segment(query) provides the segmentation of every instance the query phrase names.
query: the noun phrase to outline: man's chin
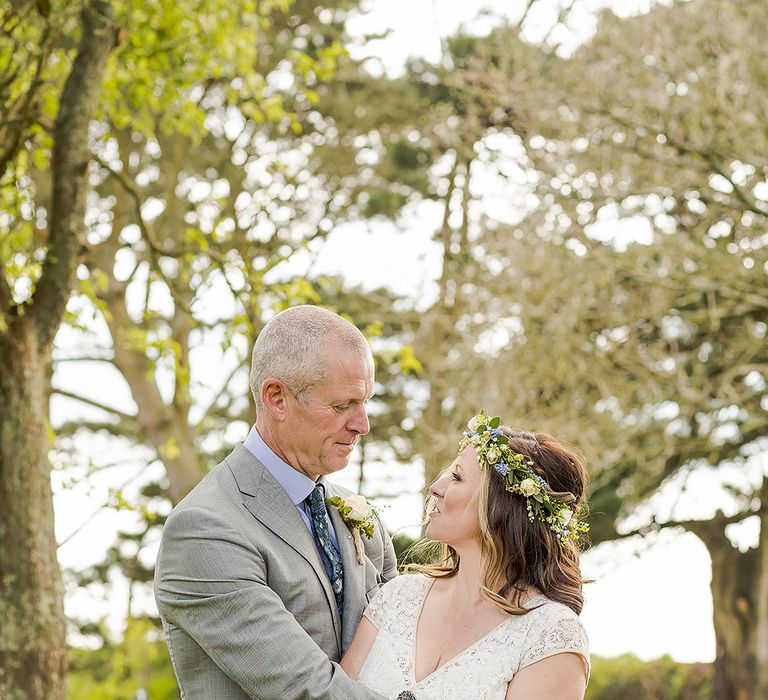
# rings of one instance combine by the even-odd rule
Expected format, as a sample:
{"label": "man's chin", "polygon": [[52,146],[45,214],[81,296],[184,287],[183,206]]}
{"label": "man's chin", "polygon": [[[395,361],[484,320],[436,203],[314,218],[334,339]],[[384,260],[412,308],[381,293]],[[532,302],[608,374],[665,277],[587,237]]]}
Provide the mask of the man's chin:
{"label": "man's chin", "polygon": [[339,442],[333,442],[330,446],[326,446],[319,456],[321,468],[323,474],[330,474],[341,470],[348,466],[350,460],[356,443],[351,444]]}
{"label": "man's chin", "polygon": [[347,457],[343,459],[335,459],[324,462],[323,467],[323,474],[331,474],[342,470],[348,466],[349,462],[349,458]]}

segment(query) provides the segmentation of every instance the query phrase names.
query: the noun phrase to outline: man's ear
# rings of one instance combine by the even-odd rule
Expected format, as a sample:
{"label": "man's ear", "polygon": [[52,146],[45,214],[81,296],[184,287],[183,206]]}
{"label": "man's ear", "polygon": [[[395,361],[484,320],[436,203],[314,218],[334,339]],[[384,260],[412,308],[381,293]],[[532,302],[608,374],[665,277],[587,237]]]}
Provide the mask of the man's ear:
{"label": "man's ear", "polygon": [[277,421],[282,421],[286,419],[288,390],[284,382],[276,378],[266,378],[263,382],[261,388],[261,397],[263,405],[273,419]]}

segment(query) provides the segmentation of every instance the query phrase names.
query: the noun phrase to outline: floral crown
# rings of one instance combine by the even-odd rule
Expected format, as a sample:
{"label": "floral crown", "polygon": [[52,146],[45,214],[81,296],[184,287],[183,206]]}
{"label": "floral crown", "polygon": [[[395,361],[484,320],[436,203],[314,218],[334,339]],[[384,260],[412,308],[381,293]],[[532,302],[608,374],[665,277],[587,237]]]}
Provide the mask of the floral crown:
{"label": "floral crown", "polygon": [[472,444],[476,452],[481,468],[492,467],[503,480],[507,491],[525,498],[529,521],[536,519],[547,524],[562,545],[570,540],[578,540],[581,534],[589,531],[589,525],[578,520],[566,502],[550,496],[548,483],[532,470],[535,464],[531,458],[526,455],[516,452],[510,447],[508,436],[503,433],[499,417],[488,417],[481,411],[470,420],[467,425],[468,429],[460,443],[459,454]]}

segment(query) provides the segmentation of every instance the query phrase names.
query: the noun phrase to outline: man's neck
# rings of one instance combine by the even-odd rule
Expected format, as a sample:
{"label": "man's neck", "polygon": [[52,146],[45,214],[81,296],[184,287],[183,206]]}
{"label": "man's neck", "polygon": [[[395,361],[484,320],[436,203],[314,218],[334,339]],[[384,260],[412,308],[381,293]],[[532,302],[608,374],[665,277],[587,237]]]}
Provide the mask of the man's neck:
{"label": "man's neck", "polygon": [[301,467],[299,461],[291,451],[281,448],[280,441],[272,428],[264,421],[256,420],[255,427],[259,435],[264,442],[277,457],[297,471],[314,481],[319,480],[319,475],[310,473]]}

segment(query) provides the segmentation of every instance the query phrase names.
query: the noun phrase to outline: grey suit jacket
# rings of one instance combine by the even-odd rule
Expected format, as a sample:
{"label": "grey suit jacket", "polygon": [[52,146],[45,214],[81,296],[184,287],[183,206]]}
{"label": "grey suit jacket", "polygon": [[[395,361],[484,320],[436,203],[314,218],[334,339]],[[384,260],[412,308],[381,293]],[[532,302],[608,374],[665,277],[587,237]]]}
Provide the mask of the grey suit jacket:
{"label": "grey suit jacket", "polygon": [[[350,643],[366,605],[380,584],[397,575],[394,547],[382,524],[377,522],[372,541],[363,537],[365,562],[358,564],[351,534],[334,507],[329,510],[339,542],[344,565],[344,599],[343,626],[338,617],[334,595],[313,538],[289,496],[264,467],[242,444],[238,444],[227,458],[212,471],[176,506],[165,524],[156,566],[155,594],[176,675],[184,700],[305,699],[372,699],[381,697],[348,677],[336,663]],[[348,490],[327,483],[327,495],[348,496]]]}

